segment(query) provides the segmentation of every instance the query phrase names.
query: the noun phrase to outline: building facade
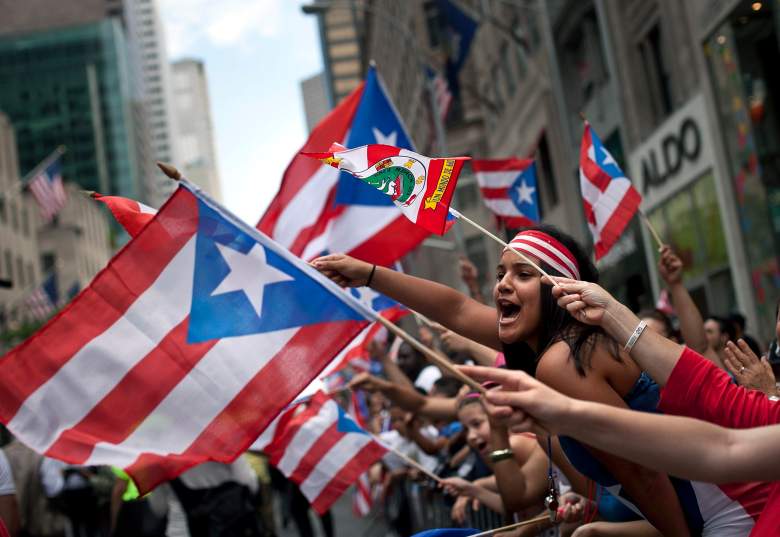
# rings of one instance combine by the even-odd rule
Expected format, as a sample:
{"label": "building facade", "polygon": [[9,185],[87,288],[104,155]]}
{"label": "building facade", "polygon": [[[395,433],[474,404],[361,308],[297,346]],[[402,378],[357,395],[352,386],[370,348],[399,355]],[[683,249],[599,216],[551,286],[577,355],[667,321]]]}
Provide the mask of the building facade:
{"label": "building facade", "polygon": [[[136,57],[134,61],[138,67],[137,77],[141,90],[149,141],[154,160],[173,164],[178,161],[173,135],[175,130],[173,124],[171,69],[168,56],[163,25],[156,0],[125,0],[125,9],[128,21],[128,32],[132,35],[133,46],[131,52]],[[167,198],[172,189],[170,180],[150,161],[152,169],[146,171],[145,197],[152,206],[159,207]]]}
{"label": "building facade", "polygon": [[186,177],[199,186],[217,200],[221,199],[221,194],[216,155],[213,126],[206,73],[203,62],[195,59],[183,59],[172,63],[175,124],[175,137],[179,154],[180,170]]}
{"label": "building facade", "polygon": [[22,35],[0,36],[0,77],[5,81],[0,87],[0,106],[8,115],[16,130],[19,152],[20,169],[23,174],[31,170],[59,145],[66,145],[68,152],[63,160],[63,173],[66,179],[76,182],[84,188],[139,199],[142,193],[141,167],[137,144],[137,113],[135,109],[127,60],[127,44],[119,19],[109,18],[98,22]]}
{"label": "building facade", "polygon": [[307,132],[310,132],[325,116],[330,111],[331,107],[328,97],[325,81],[325,74],[322,72],[301,81],[301,92],[305,117],[306,119]]}
{"label": "building facade", "polygon": [[15,133],[7,115],[0,113],[0,275],[10,285],[0,287],[0,332],[11,323],[21,320],[22,313],[17,306],[21,304],[27,293],[40,283],[41,276],[36,227],[37,218],[36,214],[37,208],[29,195],[23,194],[18,169]]}

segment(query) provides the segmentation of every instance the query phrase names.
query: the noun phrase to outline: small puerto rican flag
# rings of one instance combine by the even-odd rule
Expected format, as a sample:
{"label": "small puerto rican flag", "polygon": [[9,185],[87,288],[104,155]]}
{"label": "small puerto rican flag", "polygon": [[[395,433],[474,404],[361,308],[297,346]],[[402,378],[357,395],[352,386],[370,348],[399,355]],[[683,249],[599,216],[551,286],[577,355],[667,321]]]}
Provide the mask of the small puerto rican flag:
{"label": "small puerto rican flag", "polygon": [[463,165],[470,157],[430,158],[408,150],[388,145],[372,144],[352,149],[348,149],[338,144],[333,144],[328,153],[301,153],[307,156],[319,159],[324,163],[346,172],[389,196],[393,202],[409,220],[429,231],[442,235],[448,228],[449,207],[459,174]]}
{"label": "small puerto rican flag", "polygon": [[539,205],[537,191],[536,166],[534,161],[530,159],[507,158],[492,160],[473,160],[471,164],[486,205],[507,229],[513,229],[534,225],[538,223],[540,219]]}
{"label": "small puerto rican flag", "polygon": [[602,258],[618,240],[631,219],[639,208],[642,198],[586,120],[580,151],[580,183],[586,220],[592,233],[596,260]]}

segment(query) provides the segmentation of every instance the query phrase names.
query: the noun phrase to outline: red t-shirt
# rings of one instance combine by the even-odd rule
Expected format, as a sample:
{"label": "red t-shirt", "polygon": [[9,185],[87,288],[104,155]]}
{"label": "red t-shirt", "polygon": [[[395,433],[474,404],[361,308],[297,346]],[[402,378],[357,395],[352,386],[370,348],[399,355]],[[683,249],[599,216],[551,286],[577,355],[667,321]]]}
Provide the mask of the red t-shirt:
{"label": "red t-shirt", "polygon": [[[780,403],[771,401],[761,392],[747,389],[733,384],[728,374],[694,351],[686,347],[662,390],[658,408],[665,413],[692,417],[725,427],[738,429],[780,424]],[[769,483],[754,483],[726,484],[719,487],[731,498],[740,502],[747,512],[758,519],[750,535],[754,537],[780,536],[780,482]]]}

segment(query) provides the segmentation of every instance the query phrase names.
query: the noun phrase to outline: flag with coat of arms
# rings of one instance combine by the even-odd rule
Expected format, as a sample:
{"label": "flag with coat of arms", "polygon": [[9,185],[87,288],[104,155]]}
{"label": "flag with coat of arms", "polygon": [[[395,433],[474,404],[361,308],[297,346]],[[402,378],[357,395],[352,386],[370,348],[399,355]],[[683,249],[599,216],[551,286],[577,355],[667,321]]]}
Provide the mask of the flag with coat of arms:
{"label": "flag with coat of arms", "polygon": [[485,204],[494,214],[499,221],[508,229],[513,229],[534,225],[540,222],[540,214],[537,190],[536,163],[530,159],[507,158],[509,159],[472,160],[471,165],[481,192]]}
{"label": "flag with coat of arms", "polygon": [[193,466],[209,460],[229,462],[245,451],[285,406],[374,318],[374,313],[301,260],[238,219],[185,180],[163,207],[64,310],[34,335],[0,359],[0,419],[17,438],[40,453],[76,465],[111,465],[125,468],[143,493]]}
{"label": "flag with coat of arms", "polygon": [[389,197],[345,173],[304,156],[299,152],[321,152],[335,141],[352,148],[374,143],[414,150],[410,135],[389,97],[375,68],[370,67],[364,82],[346,98],[314,128],[306,142],[287,167],[277,194],[257,224],[257,228],[303,259],[310,260],[325,253],[342,252],[373,263],[389,266],[421,243],[431,233],[409,221],[400,213]]}
{"label": "flag with coat of arms", "polygon": [[619,239],[623,231],[639,208],[642,198],[586,120],[580,151],[580,183],[586,219],[593,238],[596,261],[603,257]]}
{"label": "flag with coat of arms", "polygon": [[462,166],[470,157],[431,158],[403,149],[388,145],[373,144],[352,149],[348,149],[339,145],[333,145],[328,153],[304,153],[305,155],[316,158],[333,167],[347,172],[391,200],[409,220],[433,233],[444,234],[449,216],[449,207]]}

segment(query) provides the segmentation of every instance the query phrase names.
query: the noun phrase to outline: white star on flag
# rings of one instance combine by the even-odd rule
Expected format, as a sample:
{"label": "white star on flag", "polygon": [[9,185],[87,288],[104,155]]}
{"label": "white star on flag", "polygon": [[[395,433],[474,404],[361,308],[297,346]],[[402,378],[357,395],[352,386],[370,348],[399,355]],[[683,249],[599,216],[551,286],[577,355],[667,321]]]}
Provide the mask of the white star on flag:
{"label": "white star on flag", "polygon": [[536,188],[530,187],[526,184],[525,180],[522,180],[520,185],[515,190],[517,191],[520,203],[534,204],[532,196]]}
{"label": "white star on flag", "polygon": [[397,136],[397,131],[393,131],[386,135],[376,127],[372,127],[372,132],[377,144],[381,144],[393,146],[396,146]]}
{"label": "white star on flag", "polygon": [[215,242],[220,253],[231,270],[228,274],[211,294],[213,296],[239,290],[243,292],[255,310],[258,316],[261,316],[265,285],[294,280],[291,276],[268,264],[266,260],[265,249],[257,244],[246,254]]}
{"label": "white star on flag", "polygon": [[367,287],[361,287],[354,289],[357,291],[358,295],[357,299],[369,308],[373,309],[373,300],[379,296],[379,293]]}

